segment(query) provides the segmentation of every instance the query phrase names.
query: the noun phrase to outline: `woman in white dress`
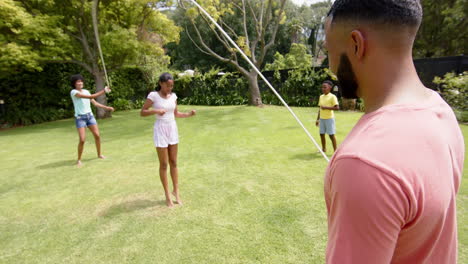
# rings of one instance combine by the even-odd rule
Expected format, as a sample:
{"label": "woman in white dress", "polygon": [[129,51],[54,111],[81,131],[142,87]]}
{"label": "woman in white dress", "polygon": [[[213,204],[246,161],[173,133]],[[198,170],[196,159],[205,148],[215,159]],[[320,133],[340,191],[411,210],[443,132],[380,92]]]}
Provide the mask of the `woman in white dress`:
{"label": "woman in white dress", "polygon": [[173,184],[173,191],[172,193],[175,197],[178,204],[183,205],[180,196],[178,182],[177,155],[179,138],[177,126],[175,118],[182,118],[194,116],[196,112],[194,109],[187,113],[182,113],[177,110],[177,96],[172,91],[174,84],[173,76],[168,73],[163,73],[159,78],[158,86],[157,90],[150,93],[147,98],[141,110],[140,115],[144,117],[152,115],[156,115],[156,121],[154,125],[154,142],[159,160],[159,174],[164,189],[167,207],[173,207],[174,205],[170,196],[167,177],[167,168],[169,163],[171,177]]}

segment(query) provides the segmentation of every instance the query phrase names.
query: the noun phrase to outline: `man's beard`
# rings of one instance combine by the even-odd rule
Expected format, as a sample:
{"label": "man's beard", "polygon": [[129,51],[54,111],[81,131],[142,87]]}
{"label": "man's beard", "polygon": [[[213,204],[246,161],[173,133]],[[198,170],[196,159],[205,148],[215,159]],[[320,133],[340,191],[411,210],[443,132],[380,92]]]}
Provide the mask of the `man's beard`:
{"label": "man's beard", "polygon": [[338,66],[337,72],[337,76],[339,84],[339,88],[341,95],[345,98],[354,99],[358,98],[357,92],[358,86],[357,80],[352,68],[351,62],[346,54],[342,54],[340,57],[340,62]]}

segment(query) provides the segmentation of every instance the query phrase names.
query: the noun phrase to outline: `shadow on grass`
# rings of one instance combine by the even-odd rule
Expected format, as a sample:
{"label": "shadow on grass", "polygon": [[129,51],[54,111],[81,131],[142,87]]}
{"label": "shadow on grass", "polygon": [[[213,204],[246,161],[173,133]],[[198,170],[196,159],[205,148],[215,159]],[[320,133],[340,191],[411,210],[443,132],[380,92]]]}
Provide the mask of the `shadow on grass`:
{"label": "shadow on grass", "polygon": [[134,211],[141,210],[152,207],[159,206],[166,206],[164,201],[163,200],[157,201],[153,201],[145,199],[138,199],[136,200],[129,201],[121,202],[123,203],[113,205],[108,208],[100,213],[99,212],[99,216],[104,217],[111,217],[116,216],[120,214],[126,213],[130,213]]}
{"label": "shadow on grass", "polygon": [[[40,165],[35,168],[39,169],[50,169],[64,167],[76,167],[76,164],[77,160],[75,159],[70,159],[72,160],[67,160],[57,161],[45,164]],[[83,164],[88,161],[93,160],[92,158],[88,158],[86,159],[82,159]],[[93,158],[96,159],[98,158]]]}
{"label": "shadow on grass", "polygon": [[0,186],[0,196],[13,190],[21,187],[23,185],[19,184],[4,184]]}
{"label": "shadow on grass", "polygon": [[324,159],[323,158],[323,156],[318,152],[314,152],[310,153],[304,153],[298,154],[291,156],[291,159],[308,160]]}

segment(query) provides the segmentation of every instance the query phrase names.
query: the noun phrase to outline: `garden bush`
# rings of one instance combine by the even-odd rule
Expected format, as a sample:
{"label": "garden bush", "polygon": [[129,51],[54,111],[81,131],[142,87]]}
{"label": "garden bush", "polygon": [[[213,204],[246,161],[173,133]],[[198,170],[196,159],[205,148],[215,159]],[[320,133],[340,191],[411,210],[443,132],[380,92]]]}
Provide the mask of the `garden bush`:
{"label": "garden bush", "polygon": [[[0,80],[0,100],[4,101],[5,112],[0,114],[0,124],[15,125],[27,125],[66,118],[72,117],[74,113],[72,101],[70,97],[71,86],[70,85],[70,75],[80,73],[85,77],[85,89],[89,89],[93,93],[95,90],[95,83],[93,77],[87,72],[78,66],[73,64],[46,64],[42,72],[20,72],[1,79]],[[112,106],[116,105],[116,109],[122,110],[135,107],[137,102],[144,100],[148,92],[147,86],[142,74],[138,68],[123,68],[109,74],[110,76],[113,92],[107,95],[108,104]]]}
{"label": "garden bush", "polygon": [[[317,106],[319,97],[322,93],[320,87],[324,80],[334,80],[335,77],[326,69],[315,69],[311,67],[306,67],[304,68],[298,68],[287,71],[287,76],[282,76],[279,71],[276,71],[273,76],[272,84],[273,86],[290,106],[305,106],[303,107]],[[262,86],[262,99],[265,104],[281,105],[282,104],[269,88],[264,83]]]}
{"label": "garden bush", "polygon": [[[221,76],[217,74],[221,71],[215,68],[204,74],[196,74],[192,77],[188,76],[175,77],[175,86],[174,90],[177,94],[179,98],[179,103],[184,104],[207,105],[240,105],[248,103],[249,93],[247,80],[238,74],[234,73],[226,73]],[[287,103],[292,106],[316,106],[321,93],[320,86],[324,80],[333,78],[327,70],[309,68],[300,68],[287,71],[287,76],[281,76],[280,71],[276,71],[273,78],[269,78],[272,85],[280,94]],[[261,90],[263,104],[282,105],[280,101],[259,77],[259,86]]]}
{"label": "garden bush", "polygon": [[[21,72],[0,80],[0,99],[5,101],[5,114],[0,115],[0,124],[19,125],[27,125],[71,117],[73,116],[73,104],[69,94],[71,89],[69,79],[72,74],[81,73],[85,79],[85,88],[95,92],[93,76],[74,64],[47,64],[42,72]],[[224,105],[246,105],[249,100],[249,91],[247,79],[237,73],[225,73],[220,76],[221,69],[215,68],[203,74],[195,72],[194,76],[180,75],[176,72],[171,72],[175,79],[174,91],[178,94],[179,104],[203,105],[217,106]],[[275,72],[274,76],[270,76],[271,83],[289,105],[294,106],[316,106],[321,93],[320,86],[324,79],[333,79],[326,69],[314,69],[309,67]],[[150,85],[146,82],[140,69],[133,67],[119,69],[109,74],[113,93],[107,94],[107,104],[118,110],[128,110],[142,107],[150,90]],[[259,84],[264,104],[281,105],[280,101],[259,77]]]}
{"label": "garden bush", "polygon": [[221,70],[215,68],[204,74],[195,74],[193,77],[189,76],[176,77],[174,90],[177,94],[179,98],[179,103],[183,104],[202,105],[211,105],[215,106],[224,105],[242,105],[248,103],[248,85],[245,79],[234,73],[226,73],[222,75],[217,75]]}
{"label": "garden bush", "polygon": [[437,86],[438,91],[441,95],[446,101],[453,109],[457,117],[460,122],[468,122],[468,72],[464,72],[464,73],[457,75],[454,73],[448,73],[442,78],[436,76],[433,82],[438,85]]}

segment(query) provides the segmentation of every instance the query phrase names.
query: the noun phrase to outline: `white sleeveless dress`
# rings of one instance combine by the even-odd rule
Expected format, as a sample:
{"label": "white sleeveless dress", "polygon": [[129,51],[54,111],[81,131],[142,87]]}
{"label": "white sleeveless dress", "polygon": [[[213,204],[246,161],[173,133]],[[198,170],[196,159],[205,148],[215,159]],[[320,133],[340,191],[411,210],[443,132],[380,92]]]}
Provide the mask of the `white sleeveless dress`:
{"label": "white sleeveless dress", "polygon": [[157,91],[154,91],[149,94],[147,98],[153,102],[152,109],[164,109],[168,111],[163,115],[156,115],[156,121],[154,125],[154,131],[153,136],[155,148],[156,147],[166,148],[169,145],[174,145],[179,143],[178,128],[175,119],[174,111],[176,107],[176,103],[177,97],[175,93],[171,93],[170,98],[162,98]]}

